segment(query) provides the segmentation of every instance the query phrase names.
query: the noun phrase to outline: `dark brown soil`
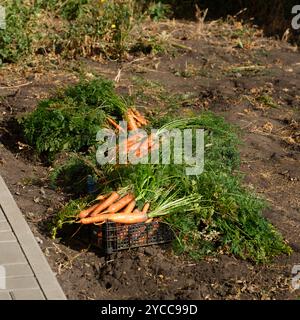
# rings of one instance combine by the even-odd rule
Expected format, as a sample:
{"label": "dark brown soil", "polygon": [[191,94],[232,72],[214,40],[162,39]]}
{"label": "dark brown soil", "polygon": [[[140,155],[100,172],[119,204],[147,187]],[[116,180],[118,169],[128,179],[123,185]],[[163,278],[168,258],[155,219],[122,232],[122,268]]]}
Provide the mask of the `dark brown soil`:
{"label": "dark brown soil", "polygon": [[[48,178],[49,169],[35,157],[30,147],[24,144],[16,119],[25,112],[33,110],[38,100],[50,94],[54,88],[77,80],[76,75],[69,71],[50,70],[45,73],[34,68],[21,72],[14,66],[0,70],[0,173],[8,185],[69,299],[296,299],[300,292],[290,290],[292,266],[300,263],[300,83],[300,72],[299,53],[287,44],[256,36],[252,39],[250,47],[236,48],[228,39],[216,35],[211,31],[197,39],[188,32],[197,25],[186,23],[178,32],[178,39],[193,50],[178,52],[175,56],[163,55],[154,57],[148,56],[136,61],[122,63],[121,81],[118,85],[120,91],[131,92],[132,76],[137,75],[145,79],[158,82],[171,93],[188,93],[194,96],[192,103],[183,103],[181,112],[189,113],[191,109],[195,110],[210,109],[241,128],[244,143],[241,147],[242,161],[241,171],[245,173],[245,184],[267,199],[271,207],[264,214],[282,233],[294,251],[291,256],[280,256],[268,265],[257,265],[225,255],[205,259],[199,262],[192,261],[184,256],[174,256],[170,247],[148,247],[116,254],[105,260],[96,250],[75,240],[51,240],[47,230],[47,222],[68,199],[67,195],[50,189]],[[86,73],[95,72],[113,79],[121,66],[113,62],[102,64],[90,61],[82,61]],[[271,97],[275,105],[271,104],[260,96]],[[160,106],[146,105],[147,110]]]}

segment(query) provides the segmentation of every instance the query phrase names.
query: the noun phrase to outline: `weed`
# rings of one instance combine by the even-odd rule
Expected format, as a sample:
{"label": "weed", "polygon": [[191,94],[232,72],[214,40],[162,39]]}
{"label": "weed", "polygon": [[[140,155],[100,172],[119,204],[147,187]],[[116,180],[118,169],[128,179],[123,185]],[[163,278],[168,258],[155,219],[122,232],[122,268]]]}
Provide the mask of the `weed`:
{"label": "weed", "polygon": [[171,12],[171,8],[170,5],[166,4],[163,4],[160,0],[159,2],[150,4],[149,8],[148,9],[148,13],[152,20],[157,21],[167,18],[168,14],[169,16]]}
{"label": "weed", "polygon": [[275,108],[279,107],[278,106],[278,105],[270,95],[266,94],[263,94],[258,97],[257,98],[256,100],[260,103],[261,103],[265,106]]}
{"label": "weed", "polygon": [[28,33],[28,28],[34,20],[35,15],[34,9],[29,6],[24,5],[21,1],[4,1],[3,5],[5,6],[6,10],[6,29],[0,29],[0,64],[7,62],[14,62],[21,58],[25,54],[31,53],[32,36]]}
{"label": "weed", "polygon": [[265,66],[257,65],[247,65],[243,66],[238,66],[230,67],[230,69],[225,72],[229,75],[238,76],[246,76],[248,77],[260,75],[265,75],[265,74],[270,71],[267,71]]}
{"label": "weed", "polygon": [[[7,62],[15,62],[32,54],[40,54],[45,55],[51,53],[58,54],[63,57],[90,56],[102,56],[116,58],[120,58],[138,42],[142,42],[141,32],[135,31],[137,38],[132,36],[132,31],[138,28],[140,24],[148,14],[147,10],[148,6],[143,10],[141,4],[134,0],[115,0],[107,1],[85,0],[50,1],[42,0],[33,1],[5,0],[3,4],[6,9],[7,15],[6,20],[7,28],[0,31],[0,63]],[[160,19],[167,11],[167,6],[158,4],[150,6],[150,13],[154,19]],[[155,45],[158,41],[154,39],[150,41],[154,51],[159,51],[159,45]]]}
{"label": "weed", "polygon": [[94,176],[94,172],[90,165],[89,167],[86,162],[78,157],[74,156],[69,158],[61,165],[55,164],[55,168],[50,175],[50,180],[53,187],[59,187],[66,193],[70,193],[76,197],[84,195],[87,193],[87,177],[90,175]]}
{"label": "weed", "polygon": [[76,219],[77,214],[86,207],[86,206],[91,205],[92,201],[91,196],[86,196],[88,197],[81,198],[74,200],[70,201],[67,206],[66,206],[58,213],[50,224],[52,238],[56,238],[57,234],[58,231],[62,229],[65,225],[69,225],[74,223]]}

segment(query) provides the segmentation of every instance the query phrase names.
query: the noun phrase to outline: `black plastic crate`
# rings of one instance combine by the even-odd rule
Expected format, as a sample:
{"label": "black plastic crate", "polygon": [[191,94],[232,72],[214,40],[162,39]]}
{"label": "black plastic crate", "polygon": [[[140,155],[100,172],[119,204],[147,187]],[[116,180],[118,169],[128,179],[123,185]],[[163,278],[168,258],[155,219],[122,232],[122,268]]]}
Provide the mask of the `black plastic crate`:
{"label": "black plastic crate", "polygon": [[102,250],[106,254],[111,254],[121,250],[145,246],[157,244],[161,244],[171,242],[174,238],[174,233],[168,225],[157,220],[154,220],[149,223],[141,223],[129,225],[119,224],[111,222],[107,222],[99,226],[93,226],[93,243]]}

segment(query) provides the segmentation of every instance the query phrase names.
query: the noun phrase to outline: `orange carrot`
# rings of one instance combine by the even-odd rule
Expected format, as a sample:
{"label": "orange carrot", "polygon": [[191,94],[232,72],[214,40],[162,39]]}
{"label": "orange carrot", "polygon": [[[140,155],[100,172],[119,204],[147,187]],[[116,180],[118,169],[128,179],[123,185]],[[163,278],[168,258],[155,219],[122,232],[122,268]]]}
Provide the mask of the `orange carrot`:
{"label": "orange carrot", "polygon": [[145,156],[150,149],[154,145],[153,138],[153,134],[149,134],[151,135],[141,144],[139,148],[136,152],[136,156],[141,157],[141,156]]}
{"label": "orange carrot", "polygon": [[149,210],[150,204],[148,203],[146,203],[143,208],[142,211],[142,213],[147,214],[148,210]]}
{"label": "orange carrot", "polygon": [[134,201],[133,199],[126,207],[124,211],[124,214],[128,214],[132,213],[133,209],[134,210],[136,203],[135,199]]}
{"label": "orange carrot", "polygon": [[110,212],[118,212],[130,203],[134,198],[135,197],[131,194],[127,194],[122,198],[108,207],[107,211]]}
{"label": "orange carrot", "polygon": [[96,199],[97,200],[101,201],[107,199],[111,194],[112,193],[108,193],[103,195],[101,194],[99,194]]}
{"label": "orange carrot", "polygon": [[112,192],[112,194],[105,200],[100,204],[98,206],[91,215],[93,217],[94,217],[100,213],[104,210],[106,209],[117,200],[119,199],[120,195],[116,192]]}
{"label": "orange carrot", "polygon": [[134,116],[136,120],[142,124],[143,125],[147,125],[148,123],[148,122],[142,114],[141,116],[141,114],[138,110],[134,109],[131,109]]}
{"label": "orange carrot", "polygon": [[146,126],[148,124],[148,120],[137,110],[135,108],[135,112],[138,117],[142,119],[143,119],[143,120],[145,123]]}
{"label": "orange carrot", "polygon": [[138,127],[134,119],[132,114],[129,109],[127,113],[128,128],[130,131],[134,131],[138,129]]}
{"label": "orange carrot", "polygon": [[127,143],[131,142],[135,142],[137,141],[144,136],[141,132],[137,133],[136,133],[132,135],[129,135],[128,140],[127,138]]}
{"label": "orange carrot", "polygon": [[136,142],[136,143],[129,146],[127,150],[129,151],[127,152],[134,152],[134,151],[138,152],[139,148],[140,150],[141,144],[144,142]]}
{"label": "orange carrot", "polygon": [[107,120],[111,125],[119,131],[122,132],[124,132],[124,129],[113,120],[112,118],[108,117]]}
{"label": "orange carrot", "polygon": [[143,118],[138,116],[134,114],[133,113],[133,117],[136,121],[138,125],[139,123],[139,126],[143,126],[148,124],[147,123]]}
{"label": "orange carrot", "polygon": [[138,116],[136,116],[132,111],[131,114],[133,118],[134,119],[136,124],[139,129],[141,127],[145,124],[141,122],[144,122],[140,120]]}
{"label": "orange carrot", "polygon": [[129,138],[128,137],[127,144],[127,150],[130,151],[134,151],[138,149],[140,145],[144,142],[145,138],[143,134],[137,134],[133,136]]}
{"label": "orange carrot", "polygon": [[84,210],[79,213],[78,217],[81,218],[85,218],[91,214],[89,213],[92,213],[99,205],[99,203],[96,204],[92,206],[87,209]]}
{"label": "orange carrot", "polygon": [[151,218],[147,220],[146,219],[145,224],[151,223],[153,220],[153,218]]}
{"label": "orange carrot", "polygon": [[149,217],[145,214],[141,212],[137,214],[131,215],[133,214],[115,213],[117,214],[112,213],[104,214],[93,217],[85,218],[84,218],[79,221],[83,224],[91,224],[109,221],[117,223],[128,224],[132,224],[145,222],[148,218]]}
{"label": "orange carrot", "polygon": [[121,213],[115,214],[111,217],[108,218],[108,220],[116,223],[128,224],[132,224],[145,222],[148,218],[149,217],[141,212],[138,214],[133,215],[129,214],[123,214]]}

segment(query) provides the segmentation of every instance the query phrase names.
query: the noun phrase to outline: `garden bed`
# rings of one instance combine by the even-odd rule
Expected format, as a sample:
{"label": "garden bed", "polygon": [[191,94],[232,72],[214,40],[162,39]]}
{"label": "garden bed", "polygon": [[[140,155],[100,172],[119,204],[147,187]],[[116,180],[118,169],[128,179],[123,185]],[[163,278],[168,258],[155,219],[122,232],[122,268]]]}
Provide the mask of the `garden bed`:
{"label": "garden bed", "polygon": [[[297,68],[298,55],[280,44],[265,40],[269,55],[261,56],[261,49],[235,52],[235,69],[250,59],[260,59],[261,63],[269,65],[269,74],[254,68],[244,73],[243,67],[238,69],[239,76],[232,72],[232,55],[225,52],[223,47],[214,47],[213,63],[218,67],[206,69],[206,74],[194,72],[203,67],[198,57],[210,57],[212,48],[204,41],[189,41],[188,45],[193,47],[194,53],[186,53],[171,60],[167,57],[162,57],[158,72],[144,70],[141,78],[140,71],[146,63],[129,64],[129,72],[124,72],[118,90],[126,90],[131,85],[138,89],[138,78],[146,80],[141,88],[143,95],[150,93],[149,106],[143,96],[139,96],[148,110],[156,104],[160,109],[167,101],[156,97],[169,97],[175,92],[187,95],[176,112],[181,113],[199,112],[207,108],[226,117],[227,120],[243,128],[245,145],[240,147],[242,155],[242,171],[246,173],[245,184],[251,186],[267,198],[272,207],[263,212],[282,233],[294,250],[291,256],[282,255],[269,265],[257,265],[221,253],[196,262],[185,255],[176,256],[170,246],[142,248],[115,254],[107,260],[94,249],[80,241],[71,233],[66,233],[64,237],[56,240],[50,238],[48,224],[70,198],[69,194],[53,190],[50,185],[48,165],[32,157],[33,151],[22,138],[14,118],[34,109],[38,100],[46,95],[53,94],[53,79],[59,80],[59,84],[75,82],[67,72],[62,75],[56,72],[34,79],[28,86],[3,91],[4,100],[1,104],[2,119],[1,124],[1,173],[8,184],[39,242],[68,297],[78,299],[125,298],[164,298],[168,299],[213,298],[291,298],[297,295],[289,289],[290,273],[293,265],[299,263],[299,232],[297,194],[299,187],[299,171],[296,164],[299,159],[299,151],[297,141],[297,124],[299,120],[299,101],[296,94],[300,84],[295,74],[290,74],[287,68]],[[115,63],[97,66],[97,72],[113,77],[118,72]],[[272,96],[279,107],[269,107],[268,100],[260,98],[262,94]],[[6,73],[4,86],[15,77],[13,73],[1,70]],[[87,62],[85,70],[95,70],[95,62]],[[186,59],[193,68],[186,69]],[[147,61],[150,65],[154,62],[149,57]],[[241,96],[248,96],[244,100],[240,100]],[[20,83],[29,81],[23,78]],[[132,80],[132,74],[138,77]],[[289,82],[285,79],[289,73]],[[215,79],[216,74],[222,79]],[[266,86],[267,81],[273,85]],[[162,86],[154,85],[154,81]],[[166,88],[167,96],[162,88]]]}

